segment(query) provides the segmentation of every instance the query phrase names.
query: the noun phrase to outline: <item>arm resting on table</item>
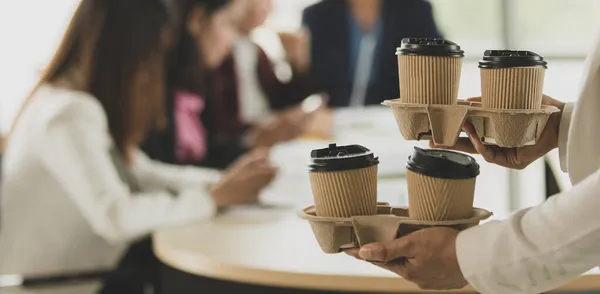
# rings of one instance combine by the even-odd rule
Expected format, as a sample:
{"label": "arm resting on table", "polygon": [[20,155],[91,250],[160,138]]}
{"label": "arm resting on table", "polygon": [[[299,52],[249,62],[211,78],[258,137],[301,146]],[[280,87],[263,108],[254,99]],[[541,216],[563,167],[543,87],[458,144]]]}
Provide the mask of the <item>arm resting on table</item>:
{"label": "arm resting on table", "polygon": [[456,242],[457,254],[461,269],[465,277],[476,290],[483,293],[540,293],[557,287],[575,278],[600,264],[600,215],[597,210],[600,205],[600,171],[597,171],[568,191],[550,198],[544,203],[535,207],[519,211],[509,219],[504,221],[494,221],[460,232]]}
{"label": "arm resting on table", "polygon": [[207,189],[219,181],[221,174],[218,170],[214,169],[191,166],[181,166],[164,163],[150,159],[147,155],[140,150],[136,148],[132,169],[134,173],[143,186],[153,186],[165,189],[169,189],[178,190],[193,186]]}
{"label": "arm resting on table", "polygon": [[43,167],[47,169],[87,220],[94,232],[111,242],[126,242],[150,233],[158,227],[173,225],[210,217],[215,214],[215,205],[211,197],[202,186],[190,186],[179,190],[176,198],[166,190],[149,193],[131,193],[128,186],[121,180],[110,156],[111,143],[107,136],[106,125],[92,123],[95,112],[85,113],[84,109],[73,109],[72,113],[55,119],[48,128],[42,141],[46,144],[39,155],[42,159]]}

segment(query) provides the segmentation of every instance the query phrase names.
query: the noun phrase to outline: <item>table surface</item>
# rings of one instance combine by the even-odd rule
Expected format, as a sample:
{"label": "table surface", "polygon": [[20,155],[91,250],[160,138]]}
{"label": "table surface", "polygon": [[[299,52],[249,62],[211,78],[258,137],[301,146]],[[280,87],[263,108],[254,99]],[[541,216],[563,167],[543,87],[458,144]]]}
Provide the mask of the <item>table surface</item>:
{"label": "table surface", "polygon": [[[179,227],[163,229],[154,234],[154,250],[159,259],[176,269],[201,276],[237,282],[304,289],[376,292],[420,292],[416,286],[389,272],[367,263],[342,254],[326,254],[322,252],[315,239],[309,224],[297,216],[298,211],[313,203],[305,165],[310,149],[325,147],[328,142],[313,142],[294,142],[273,150],[273,160],[280,165],[282,174],[261,196],[261,205],[232,208],[209,221]],[[381,161],[378,188],[378,200],[397,205],[407,205],[406,184],[402,176],[406,159],[413,146],[424,144],[403,141],[387,112],[385,116],[365,109],[365,114],[359,116],[351,112],[338,114],[336,121],[343,125],[350,121],[355,125],[351,128],[337,127],[336,143],[341,144],[362,144],[374,151]],[[480,160],[481,173],[477,180],[475,206],[494,211],[494,218],[504,219],[514,207],[510,202],[510,174],[507,170]],[[588,289],[594,286],[596,281],[593,276],[586,276],[567,287],[571,289]],[[541,194],[544,188],[541,182],[529,182],[530,186],[540,188],[527,193]],[[357,121],[356,117],[370,117],[367,123]]]}
{"label": "table surface", "polygon": [[[267,207],[235,207],[211,221],[163,230],[154,235],[154,250],[159,259],[171,266],[182,271],[206,277],[237,282],[299,289],[376,292],[420,292],[415,285],[387,271],[343,254],[326,254],[321,251],[307,222],[296,215],[298,210],[291,207]],[[562,288],[562,290],[582,290],[597,289],[600,284],[600,277],[594,272]],[[389,189],[393,189],[399,183],[385,183]]]}
{"label": "table surface", "polygon": [[[155,252],[159,259],[171,266],[182,271],[210,278],[262,285],[315,290],[325,290],[379,292],[420,292],[415,285],[402,279],[387,271],[343,254],[326,254],[322,252],[315,239],[309,224],[297,216],[298,211],[312,203],[308,182],[290,179],[282,179],[263,195],[263,205],[250,206],[231,208],[210,221],[161,230],[154,235]],[[501,208],[495,209],[495,199],[507,191],[495,187],[493,179],[502,177],[489,175],[486,181],[479,181],[477,190],[476,203],[495,212],[495,219],[505,218],[510,212]],[[404,179],[388,179],[379,180],[379,200],[398,205],[407,204]],[[563,288],[581,290],[593,288],[600,284],[600,276],[587,275]]]}

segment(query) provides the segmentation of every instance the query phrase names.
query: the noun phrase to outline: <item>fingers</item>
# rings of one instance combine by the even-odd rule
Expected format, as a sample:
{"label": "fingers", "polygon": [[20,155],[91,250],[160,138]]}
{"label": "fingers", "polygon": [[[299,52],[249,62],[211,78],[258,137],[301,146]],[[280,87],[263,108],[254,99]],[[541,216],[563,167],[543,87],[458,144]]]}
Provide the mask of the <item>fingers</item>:
{"label": "fingers", "polygon": [[474,154],[478,153],[476,149],[474,147],[470,139],[461,137],[462,138],[458,138],[456,144],[453,146],[443,146],[437,145],[432,141],[429,142],[429,144],[430,148],[445,149],[454,150],[469,153]]}
{"label": "fingers", "polygon": [[270,157],[270,148],[263,147],[259,147],[252,150],[248,153],[247,152],[247,156],[248,158],[250,163],[258,163],[268,161]]}
{"label": "fingers", "polygon": [[[403,262],[397,261],[399,262],[378,262],[370,261],[370,263],[381,268],[391,271],[405,278],[406,278],[406,269]],[[363,260],[359,254],[360,249],[356,248],[351,248],[353,249],[348,249],[343,251],[348,255],[360,260]]]}
{"label": "fingers", "polygon": [[304,112],[301,107],[295,107],[281,114],[282,120],[282,122],[290,125],[297,126],[301,126],[305,124],[309,120],[310,116],[310,114]]}
{"label": "fingers", "polygon": [[566,103],[564,103],[549,96],[544,94],[542,98],[542,105],[547,105],[554,106],[560,109],[563,109],[565,104]]}
{"label": "fingers", "polygon": [[352,249],[348,249],[344,250],[344,253],[353,257],[357,259],[361,259],[359,255],[359,248],[350,248]]}
{"label": "fingers", "polygon": [[364,259],[368,261],[378,261],[385,262],[397,259],[403,257],[411,257],[413,254],[413,244],[412,239],[410,235],[386,242],[379,242],[375,243],[367,244],[361,247],[359,251],[359,256]]}
{"label": "fingers", "polygon": [[489,148],[483,144],[477,135],[475,129],[473,125],[467,122],[463,126],[463,130],[467,134],[472,145],[476,152],[483,156],[484,159],[489,162],[493,162],[496,156],[493,148]]}
{"label": "fingers", "polygon": [[266,164],[270,164],[270,148],[256,148],[245,154],[234,162],[230,167],[228,171],[234,171],[246,169],[250,167],[253,168],[258,165]]}

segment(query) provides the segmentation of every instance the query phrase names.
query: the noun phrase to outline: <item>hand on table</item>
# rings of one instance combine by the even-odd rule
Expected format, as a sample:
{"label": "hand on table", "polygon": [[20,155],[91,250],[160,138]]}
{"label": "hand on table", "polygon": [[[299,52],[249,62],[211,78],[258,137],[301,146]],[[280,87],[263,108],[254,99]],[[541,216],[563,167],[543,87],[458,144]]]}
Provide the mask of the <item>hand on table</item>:
{"label": "hand on table", "polygon": [[221,207],[230,205],[245,204],[257,202],[260,191],[269,184],[270,184],[275,177],[278,169],[272,165],[269,160],[269,149],[256,149],[246,154],[236,161],[223,175],[221,179],[212,190],[212,195],[217,206]]}
{"label": "hand on table", "polygon": [[257,126],[251,131],[250,138],[250,145],[253,147],[271,147],[275,144],[292,140],[302,135],[306,132],[309,122],[310,114],[305,113],[300,107],[293,107],[276,115],[265,123]]}
{"label": "hand on table", "polygon": [[282,32],[278,34],[280,40],[288,61],[296,73],[305,73],[309,71],[311,61],[310,52],[310,32],[304,28],[299,31],[292,33],[286,33]]}
{"label": "hand on table", "polygon": [[311,119],[307,128],[306,135],[317,139],[326,140],[330,140],[333,135],[333,111],[327,108],[323,108],[314,112],[313,116]]}
{"label": "hand on table", "polygon": [[457,258],[455,243],[458,231],[448,228],[437,227],[420,230],[400,238],[388,242],[374,243],[368,244],[359,249],[350,249],[345,252],[359,259],[368,261],[378,266],[393,272],[418,285],[421,289],[436,290],[442,290],[459,289],[465,287],[468,283],[461,273]]}
{"label": "hand on table", "polygon": [[[474,154],[481,154],[484,159],[488,162],[497,164],[504,167],[516,169],[523,169],[533,162],[558,146],[558,135],[562,112],[565,104],[548,96],[543,96],[542,104],[554,106],[562,110],[551,115],[538,141],[535,145],[516,148],[505,148],[497,146],[483,144],[477,135],[472,124],[466,122],[463,126],[463,130],[468,136],[468,138],[459,138],[456,145],[450,147],[444,146],[437,146],[430,140],[430,148],[451,149]],[[480,97],[466,99],[470,101],[481,101]]]}

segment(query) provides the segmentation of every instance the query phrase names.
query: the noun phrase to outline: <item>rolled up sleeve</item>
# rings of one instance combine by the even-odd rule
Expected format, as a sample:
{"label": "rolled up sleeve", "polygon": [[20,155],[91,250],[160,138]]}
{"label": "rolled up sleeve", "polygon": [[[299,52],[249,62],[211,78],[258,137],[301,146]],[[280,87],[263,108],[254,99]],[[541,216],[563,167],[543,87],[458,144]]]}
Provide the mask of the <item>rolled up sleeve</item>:
{"label": "rolled up sleeve", "polygon": [[560,163],[561,170],[564,172],[568,172],[567,161],[567,144],[569,131],[574,104],[572,103],[567,103],[563,109],[559,128],[558,143]]}
{"label": "rolled up sleeve", "polygon": [[600,171],[597,171],[571,189],[552,197],[542,204],[532,208],[521,210],[505,221],[494,221],[460,232],[456,241],[457,256],[462,273],[467,280],[479,293],[541,293],[555,288],[577,277],[600,264],[600,255],[597,248],[600,243],[600,215],[597,210],[600,205],[598,194],[600,190]]}

